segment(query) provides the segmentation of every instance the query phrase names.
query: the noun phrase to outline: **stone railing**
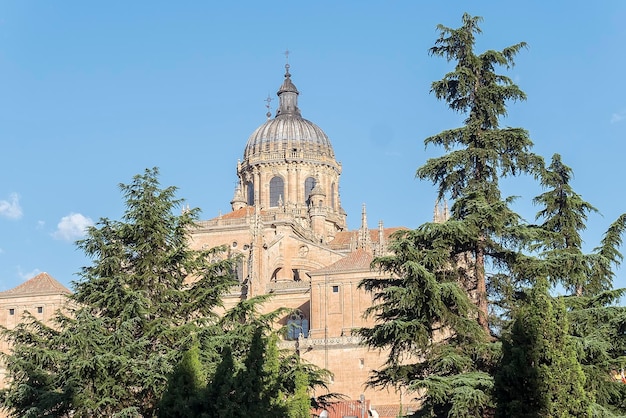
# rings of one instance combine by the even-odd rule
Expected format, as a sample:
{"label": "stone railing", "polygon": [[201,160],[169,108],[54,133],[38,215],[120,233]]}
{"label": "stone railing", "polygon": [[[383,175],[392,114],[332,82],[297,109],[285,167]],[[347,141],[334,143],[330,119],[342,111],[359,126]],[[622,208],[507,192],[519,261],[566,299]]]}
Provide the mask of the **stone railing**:
{"label": "stone railing", "polygon": [[196,225],[200,228],[209,228],[219,226],[239,226],[248,224],[250,222],[250,218],[247,217],[235,219],[223,219],[218,217],[216,219],[200,221],[196,221]]}
{"label": "stone railing", "polygon": [[266,292],[270,293],[271,292],[277,292],[295,290],[306,290],[310,289],[310,281],[286,281],[284,282],[273,282],[269,283],[266,287]]}
{"label": "stone railing", "polygon": [[331,346],[350,346],[359,345],[362,341],[361,337],[355,336],[340,336],[342,337],[320,338],[299,338],[298,340],[286,341],[280,341],[279,347],[285,349],[295,349],[297,342],[299,350],[306,349],[322,349]]}
{"label": "stone railing", "polygon": [[277,150],[275,151],[264,151],[251,153],[247,158],[247,164],[251,166],[259,162],[266,163],[287,161],[310,162],[323,162],[334,167],[339,167],[342,165],[336,161],[333,155],[322,153],[315,151],[297,150],[299,151],[287,150]]}

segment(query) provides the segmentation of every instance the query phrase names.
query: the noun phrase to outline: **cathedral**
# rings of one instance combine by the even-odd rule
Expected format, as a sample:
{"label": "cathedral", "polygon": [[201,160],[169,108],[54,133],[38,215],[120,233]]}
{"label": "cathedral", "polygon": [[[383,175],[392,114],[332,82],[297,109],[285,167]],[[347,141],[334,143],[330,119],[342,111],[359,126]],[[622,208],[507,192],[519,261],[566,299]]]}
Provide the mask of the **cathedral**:
{"label": "cathedral", "polygon": [[[401,227],[388,228],[380,221],[375,229],[369,229],[365,207],[362,208],[360,229],[350,231],[347,227],[347,215],[341,204],[339,183],[342,168],[336,157],[329,137],[320,127],[302,116],[298,103],[299,92],[294,84],[287,63],[282,84],[277,92],[279,103],[274,117],[268,112],[266,121],[250,135],[236,168],[238,180],[231,203],[231,211],[212,219],[200,221],[191,234],[191,248],[206,249],[221,245],[228,246],[230,254],[238,256],[237,274],[239,282],[225,298],[226,308],[243,299],[268,294],[273,295],[263,307],[269,311],[281,307],[290,308],[290,313],[281,320],[288,330],[285,340],[281,342],[281,349],[297,351],[303,359],[331,371],[334,375],[328,390],[346,395],[346,400],[332,410],[314,412],[327,417],[396,417],[401,410],[405,413],[415,407],[412,397],[400,391],[369,388],[366,383],[370,373],[383,365],[386,359],[386,352],[365,347],[353,333],[354,328],[373,325],[372,320],[363,317],[364,311],[372,305],[372,295],[358,288],[360,280],[380,274],[369,267],[374,257],[385,254],[390,236]],[[39,299],[28,300],[28,290],[33,287],[27,282],[17,288],[0,293],[0,325],[8,325],[9,312],[43,304]],[[55,284],[48,275],[32,279],[45,284],[60,296],[68,290]]]}
{"label": "cathedral", "polygon": [[[271,310],[281,307],[292,308],[292,313],[283,319],[283,325],[289,325],[287,339],[281,343],[284,349],[298,350],[302,358],[332,372],[334,376],[329,389],[367,405],[370,416],[397,416],[400,405],[411,404],[411,398],[399,392],[367,388],[365,384],[371,371],[380,367],[386,360],[385,353],[362,346],[352,332],[355,328],[374,325],[362,315],[372,303],[372,295],[357,287],[360,281],[377,273],[369,268],[374,256],[385,254],[390,236],[400,228],[386,228],[381,221],[375,229],[369,229],[365,207],[362,211],[360,229],[351,231],[347,229],[346,214],[341,205],[339,182],[342,168],[336,157],[330,140],[321,128],[302,116],[298,103],[299,92],[293,82],[287,63],[283,82],[277,93],[279,102],[274,118],[268,113],[268,119],[251,134],[244,148],[242,160],[237,163],[238,182],[231,203],[232,211],[210,220],[202,221],[192,235],[192,247],[199,249],[227,245],[231,253],[239,255],[241,261],[237,270],[240,283],[225,299],[227,307],[241,299],[266,294],[274,295],[264,307]],[[348,413],[340,416],[361,415]]]}

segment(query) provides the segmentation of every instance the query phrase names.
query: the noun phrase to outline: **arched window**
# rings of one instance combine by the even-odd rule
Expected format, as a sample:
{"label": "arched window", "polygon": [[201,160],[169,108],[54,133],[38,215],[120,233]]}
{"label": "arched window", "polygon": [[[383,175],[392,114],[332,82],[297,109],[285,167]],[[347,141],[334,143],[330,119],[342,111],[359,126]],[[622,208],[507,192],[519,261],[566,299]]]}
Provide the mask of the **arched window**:
{"label": "arched window", "polygon": [[253,206],[254,204],[254,186],[252,182],[247,182],[246,184],[247,198],[247,203],[249,206]]}
{"label": "arched window", "polygon": [[304,194],[304,198],[306,203],[309,204],[309,195],[315,186],[316,180],[315,182],[315,178],[311,177],[307,177],[305,181]]}
{"label": "arched window", "polygon": [[309,323],[302,312],[298,310],[294,312],[288,317],[287,322],[287,333],[286,340],[297,340],[301,334],[304,338],[308,338],[309,332]]}
{"label": "arched window", "polygon": [[284,191],[284,183],[282,178],[278,176],[274,176],[270,181],[270,207],[275,207],[279,206],[279,202],[283,201]]}
{"label": "arched window", "polygon": [[239,283],[243,283],[244,279],[244,257],[241,257],[241,253],[236,253],[240,256],[238,259],[237,263],[233,265],[233,275],[238,279]]}

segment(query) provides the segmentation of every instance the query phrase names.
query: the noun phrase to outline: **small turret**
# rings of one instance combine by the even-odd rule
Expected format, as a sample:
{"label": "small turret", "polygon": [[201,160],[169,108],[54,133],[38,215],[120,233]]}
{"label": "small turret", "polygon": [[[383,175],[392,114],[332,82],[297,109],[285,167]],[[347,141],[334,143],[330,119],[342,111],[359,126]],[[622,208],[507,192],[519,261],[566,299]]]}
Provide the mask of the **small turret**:
{"label": "small turret", "polygon": [[235,211],[247,206],[247,203],[242,190],[241,184],[237,184],[232,201],[231,202],[230,201],[232,210]]}
{"label": "small turret", "polygon": [[309,202],[310,206],[320,207],[325,206],[326,194],[323,189],[318,179],[315,180],[315,185],[309,194]]}

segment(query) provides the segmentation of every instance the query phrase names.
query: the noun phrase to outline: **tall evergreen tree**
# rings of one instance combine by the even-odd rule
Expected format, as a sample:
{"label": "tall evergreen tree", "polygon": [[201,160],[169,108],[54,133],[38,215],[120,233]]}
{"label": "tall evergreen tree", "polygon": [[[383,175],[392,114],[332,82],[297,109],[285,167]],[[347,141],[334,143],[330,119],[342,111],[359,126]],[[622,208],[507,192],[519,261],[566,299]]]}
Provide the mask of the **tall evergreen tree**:
{"label": "tall evergreen tree", "polygon": [[543,250],[540,257],[544,260],[545,270],[552,284],[563,287],[570,295],[563,298],[568,310],[571,335],[577,344],[580,364],[586,376],[585,389],[594,399],[592,406],[595,416],[626,416],[626,406],[623,401],[626,397],[626,389],[623,384],[610,377],[611,371],[619,370],[625,365],[626,359],[626,308],[618,305],[625,289],[613,289],[613,267],[618,266],[622,259],[619,249],[626,224],[626,215],[620,216],[608,229],[598,247],[589,254],[583,253],[581,232],[585,229],[588,214],[598,211],[574,192],[570,184],[573,174],[571,169],[562,162],[560,156],[555,154],[550,165],[542,174],[542,184],[547,190],[534,200],[541,208],[536,218],[542,220],[539,244],[537,248]]}
{"label": "tall evergreen tree", "polygon": [[589,291],[590,265],[590,259],[583,254],[581,232],[586,228],[587,214],[598,211],[592,205],[583,200],[581,196],[575,193],[570,185],[572,170],[562,162],[559,154],[555,154],[549,167],[542,172],[541,183],[547,190],[533,200],[542,207],[536,218],[543,220],[541,229],[544,233],[541,239],[541,246],[545,251],[543,257],[552,261],[548,273],[553,284],[557,284],[581,297],[585,288]]}
{"label": "tall evergreen tree", "polygon": [[162,397],[159,405],[158,414],[159,418],[197,418],[201,411],[201,399],[202,393],[206,386],[207,378],[206,373],[200,359],[199,348],[197,344],[193,344],[189,349],[185,351],[179,363],[168,380],[167,390]]}
{"label": "tall evergreen tree", "polygon": [[[418,178],[430,180],[437,186],[439,199],[451,198],[453,202],[451,218],[441,223],[427,223],[412,231],[399,232],[391,248],[392,255],[376,259],[375,264],[392,277],[387,279],[369,279],[362,282],[362,286],[375,292],[375,305],[367,312],[377,320],[375,327],[359,330],[366,343],[373,347],[390,349],[390,356],[385,368],[373,373],[370,385],[403,385],[418,394],[424,405],[419,414],[425,416],[473,417],[489,415],[494,405],[492,397],[493,377],[499,357],[499,343],[494,343],[493,324],[489,322],[489,291],[513,288],[517,276],[513,273],[520,258],[519,249],[525,244],[528,233],[520,218],[509,206],[511,199],[501,197],[499,178],[521,174],[537,175],[543,166],[543,159],[531,152],[532,144],[526,131],[520,128],[500,128],[500,118],[506,115],[506,102],[525,99],[525,94],[507,77],[496,73],[496,67],[512,68],[515,56],[526,44],[519,43],[499,51],[489,50],[479,54],[474,52],[476,34],[482,33],[479,27],[480,18],[464,14],[461,27],[456,30],[439,24],[440,35],[429,53],[455,62],[455,68],[433,84],[431,90],[438,99],[445,100],[453,111],[466,115],[463,126],[444,131],[425,140],[426,145],[442,146],[447,153],[440,157],[429,159],[416,173]],[[487,266],[496,270],[495,274],[487,275]]]}
{"label": "tall evergreen tree", "polygon": [[489,311],[487,265],[506,262],[507,249],[502,246],[502,242],[510,242],[516,238],[514,229],[520,218],[508,207],[507,200],[502,199],[499,187],[499,178],[524,173],[538,174],[544,160],[531,152],[532,143],[526,131],[520,128],[500,128],[500,118],[507,115],[506,103],[510,101],[525,100],[526,96],[511,79],[494,71],[497,66],[508,68],[514,66],[514,56],[527,45],[523,42],[505,48],[501,51],[489,50],[477,55],[474,51],[476,34],[482,33],[479,27],[480,17],[473,17],[465,13],[462,18],[463,24],[457,30],[439,24],[440,35],[430,53],[456,63],[454,70],[446,74],[442,80],[433,82],[431,90],[438,99],[445,100],[453,111],[467,116],[462,127],[447,130],[426,139],[424,144],[441,146],[448,152],[444,155],[430,160],[417,170],[417,177],[430,180],[437,185],[440,200],[449,197],[454,200],[452,219],[461,221],[467,241],[457,247],[458,254],[471,255],[467,273],[471,284],[472,295],[479,309],[478,320],[486,333],[490,332],[488,319]]}
{"label": "tall evergreen tree", "polygon": [[[122,221],[100,220],[96,226],[89,228],[87,238],[77,243],[94,264],[84,268],[71,299],[70,316],[59,318],[53,326],[59,333],[51,345],[21,344],[19,334],[14,339],[16,352],[34,352],[44,349],[48,356],[62,359],[64,363],[55,367],[40,364],[56,384],[49,389],[70,398],[72,417],[110,416],[154,416],[170,375],[181,356],[199,330],[217,322],[214,311],[221,302],[221,297],[233,282],[233,260],[225,258],[215,263],[210,262],[214,255],[222,255],[222,248],[198,253],[188,248],[189,229],[194,227],[198,209],[184,210],[179,216],[173,212],[181,210],[182,201],[175,198],[176,187],[160,188],[157,168],[136,176],[131,184],[120,186],[126,200],[126,209]],[[20,396],[23,385],[29,385],[30,376],[20,373],[19,367],[9,367],[9,373],[14,383],[9,388],[5,399],[11,399],[10,408],[18,413],[41,407],[39,398]],[[39,336],[38,324],[27,331]],[[185,281],[190,277],[197,279],[191,285]]]}
{"label": "tall evergreen tree", "polygon": [[223,358],[218,365],[213,375],[209,380],[207,388],[202,398],[202,412],[201,416],[207,418],[216,417],[235,417],[244,415],[240,411],[241,406],[238,401],[235,385],[235,378],[237,371],[232,353],[229,347],[225,347],[221,357]]}
{"label": "tall evergreen tree", "polygon": [[591,416],[592,397],[584,388],[585,376],[579,363],[574,343],[568,332],[569,324],[563,300],[552,298],[548,292],[548,284],[546,279],[539,279],[537,284],[529,290],[520,308],[516,310],[510,334],[505,335],[503,343],[503,358],[495,379],[495,393],[497,401],[496,417],[582,417]]}

